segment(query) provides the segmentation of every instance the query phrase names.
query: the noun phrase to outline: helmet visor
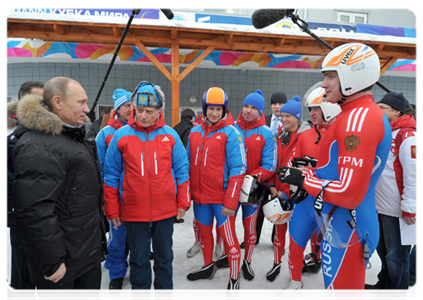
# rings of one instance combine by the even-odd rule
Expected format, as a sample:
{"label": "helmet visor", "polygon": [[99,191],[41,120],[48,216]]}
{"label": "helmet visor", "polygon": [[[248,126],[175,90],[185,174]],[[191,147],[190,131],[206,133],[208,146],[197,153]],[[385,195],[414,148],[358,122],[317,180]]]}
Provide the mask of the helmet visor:
{"label": "helmet visor", "polygon": [[316,218],[321,232],[326,241],[334,247],[339,248],[347,248],[354,245],[362,240],[362,235],[358,227],[356,226],[352,229],[347,221],[351,219],[351,215],[348,209],[334,206],[330,209],[324,209],[319,213],[315,211]]}

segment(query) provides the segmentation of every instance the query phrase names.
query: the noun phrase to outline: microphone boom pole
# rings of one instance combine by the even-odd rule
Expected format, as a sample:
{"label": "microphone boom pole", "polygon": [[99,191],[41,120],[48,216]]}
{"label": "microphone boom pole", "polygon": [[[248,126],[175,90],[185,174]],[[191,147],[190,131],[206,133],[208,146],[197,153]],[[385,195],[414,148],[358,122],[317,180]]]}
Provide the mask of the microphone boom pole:
{"label": "microphone boom pole", "polygon": [[87,115],[90,119],[92,121],[96,120],[95,119],[95,115],[94,110],[96,106],[102,91],[107,81],[107,79],[116,59],[119,51],[127,33],[130,26],[135,15],[139,14],[139,13],[141,9],[133,9],[130,17],[124,30],[122,35],[115,52],[113,56],[110,64],[103,80],[97,95],[92,107],[90,111]]}
{"label": "microphone boom pole", "polygon": [[[292,21],[298,26],[300,27],[301,31],[305,32],[311,36],[319,42],[331,50],[332,50],[335,48],[333,47],[322,39],[313,33],[308,29],[308,23],[301,19],[300,19],[298,15],[291,14],[290,16]],[[380,82],[378,81],[375,83],[386,92],[388,93],[392,91]],[[297,21],[301,21],[301,25],[299,22]]]}

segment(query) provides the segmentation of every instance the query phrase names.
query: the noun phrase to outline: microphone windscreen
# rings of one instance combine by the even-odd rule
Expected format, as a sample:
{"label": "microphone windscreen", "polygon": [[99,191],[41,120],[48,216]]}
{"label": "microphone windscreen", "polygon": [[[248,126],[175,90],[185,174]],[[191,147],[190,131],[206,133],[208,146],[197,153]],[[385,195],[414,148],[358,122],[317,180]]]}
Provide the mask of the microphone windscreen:
{"label": "microphone windscreen", "polygon": [[255,28],[260,29],[264,28],[272,24],[277,22],[282,19],[286,17],[291,14],[293,10],[268,9],[259,9],[254,12],[252,16],[252,23]]}
{"label": "microphone windscreen", "polygon": [[172,11],[169,9],[160,9],[163,13],[169,20],[173,19],[174,15]]}

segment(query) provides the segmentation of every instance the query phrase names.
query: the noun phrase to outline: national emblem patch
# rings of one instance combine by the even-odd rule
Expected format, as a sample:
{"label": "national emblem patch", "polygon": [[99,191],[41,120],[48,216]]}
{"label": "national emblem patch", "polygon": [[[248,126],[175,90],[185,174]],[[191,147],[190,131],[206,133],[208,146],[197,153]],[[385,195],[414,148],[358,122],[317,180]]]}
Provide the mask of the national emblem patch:
{"label": "national emblem patch", "polygon": [[411,147],[411,158],[416,159],[416,151],[417,153],[416,146],[414,145],[412,146]]}
{"label": "national emblem patch", "polygon": [[357,136],[352,135],[345,137],[344,141],[345,149],[350,152],[356,150],[358,145],[360,141],[360,138]]}

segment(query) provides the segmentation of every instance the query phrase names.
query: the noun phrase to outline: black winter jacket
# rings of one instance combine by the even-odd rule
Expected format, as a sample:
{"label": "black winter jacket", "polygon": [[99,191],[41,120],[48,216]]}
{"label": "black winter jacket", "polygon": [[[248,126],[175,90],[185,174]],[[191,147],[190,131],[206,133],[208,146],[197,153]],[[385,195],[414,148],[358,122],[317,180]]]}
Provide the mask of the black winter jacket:
{"label": "black winter jacket", "polygon": [[13,193],[16,223],[24,241],[31,280],[35,286],[45,281],[44,276],[51,276],[64,261],[68,271],[58,284],[70,282],[102,261],[106,250],[104,219],[102,208],[102,189],[95,139],[86,135],[84,126],[77,128],[64,125],[60,118],[46,107],[39,96],[28,95],[20,100],[18,107],[19,124],[14,133],[18,139],[13,155],[15,178],[13,185]]}
{"label": "black winter jacket", "polygon": [[193,126],[193,124],[189,119],[185,118],[183,118],[173,129],[177,132],[181,139],[183,143],[185,148],[187,147],[188,140],[190,133],[191,130]]}
{"label": "black winter jacket", "polygon": [[7,194],[8,198],[7,207],[7,226],[11,228],[16,228],[14,216],[12,212],[13,210],[13,206],[12,187],[14,179],[14,174],[12,161],[11,156],[13,152],[15,144],[17,140],[13,135],[13,131],[17,125],[18,121],[16,115],[18,101],[12,101],[7,103],[7,128],[8,132],[7,141],[8,153],[7,151],[8,167],[8,182],[7,189],[8,187]]}

